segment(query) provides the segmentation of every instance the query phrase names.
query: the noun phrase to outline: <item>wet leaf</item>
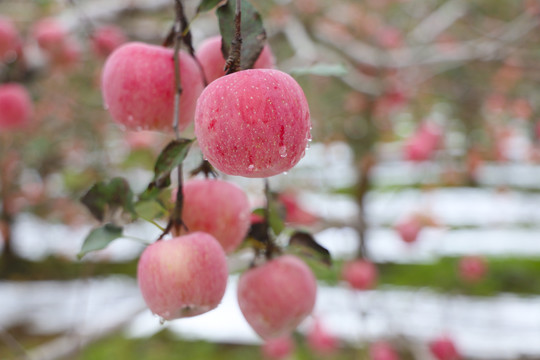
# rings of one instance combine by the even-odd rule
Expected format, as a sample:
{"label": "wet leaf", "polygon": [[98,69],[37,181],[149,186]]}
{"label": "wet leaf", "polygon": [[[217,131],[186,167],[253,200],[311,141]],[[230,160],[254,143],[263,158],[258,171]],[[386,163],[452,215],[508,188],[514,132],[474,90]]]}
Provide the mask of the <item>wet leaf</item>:
{"label": "wet leaf", "polygon": [[297,231],[291,235],[289,242],[289,248],[294,251],[296,251],[302,256],[306,256],[317,260],[330,267],[332,264],[331,256],[328,250],[316,242],[313,236],[306,232]]}
{"label": "wet leaf", "polygon": [[118,238],[122,237],[123,228],[110,223],[108,223],[103,226],[92,230],[89,234],[84,241],[80,252],[76,255],[79,260],[83,257],[88,253],[94,251],[103,249],[107,247],[110,243]]}
{"label": "wet leaf", "polygon": [[87,207],[95,218],[102,222],[112,222],[120,224],[132,221],[136,219],[136,215],[133,202],[133,193],[128,183],[124,178],[116,177],[107,182],[103,181],[94,184],[90,190],[81,198],[81,202]]}
{"label": "wet leaf", "polygon": [[309,67],[299,68],[295,68],[290,71],[291,75],[309,75],[330,76],[345,76],[348,72],[344,65],[340,64],[317,64]]}
{"label": "wet leaf", "polygon": [[170,177],[171,172],[183,162],[193,141],[192,139],[178,139],[170,142],[160,154],[154,166],[154,176],[153,180],[148,187],[147,192],[153,189],[163,189],[169,186],[171,182]]}
{"label": "wet leaf", "polygon": [[[265,44],[266,38],[266,33],[264,29],[261,16],[251,4],[246,0],[242,0],[241,5],[241,24],[242,44],[240,65],[242,69],[248,69],[252,68],[260,54]],[[225,59],[228,59],[231,43],[235,35],[235,0],[228,0],[225,4],[219,7],[217,11],[220,31],[222,38],[222,52]]]}
{"label": "wet leaf", "polygon": [[197,13],[199,13],[209,11],[213,9],[215,7],[221,2],[224,0],[202,0],[200,4],[197,9]]}

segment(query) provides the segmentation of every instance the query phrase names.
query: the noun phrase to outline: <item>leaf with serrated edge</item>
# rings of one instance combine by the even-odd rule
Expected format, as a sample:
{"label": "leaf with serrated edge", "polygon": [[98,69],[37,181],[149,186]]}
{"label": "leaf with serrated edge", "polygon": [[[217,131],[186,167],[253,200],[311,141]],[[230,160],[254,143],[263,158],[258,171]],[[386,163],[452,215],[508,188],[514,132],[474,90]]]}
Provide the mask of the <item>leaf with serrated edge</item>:
{"label": "leaf with serrated edge", "polygon": [[170,174],[172,170],[181,165],[185,158],[193,141],[192,139],[178,139],[170,142],[160,154],[155,164],[154,171],[154,180],[149,184],[148,188],[151,189],[155,187],[160,188],[167,188],[170,184]]}
{"label": "leaf with serrated edge", "polygon": [[289,247],[293,247],[299,249],[302,255],[317,259],[326,265],[331,266],[332,264],[331,256],[328,250],[316,242],[313,236],[307,232],[297,231],[291,235],[289,242]]}
{"label": "leaf with serrated edge", "polygon": [[197,13],[199,13],[209,11],[213,9],[215,7],[221,2],[224,0],[202,0],[200,4],[197,9]]}
{"label": "leaf with serrated edge", "polygon": [[[81,199],[81,201],[99,221],[112,221],[114,217],[117,221],[130,221],[134,220],[136,216],[133,204],[133,193],[128,183],[124,178],[116,177],[107,182],[102,181],[95,184],[92,187]],[[126,215],[128,219],[123,219]]]}
{"label": "leaf with serrated edge", "polygon": [[[252,68],[259,56],[265,44],[266,38],[266,33],[263,25],[261,16],[251,4],[246,0],[242,0],[241,5],[241,29],[242,37],[241,58],[240,65],[242,69],[247,69]],[[220,31],[222,38],[222,51],[224,58],[228,58],[230,46],[235,34],[235,1],[229,0],[224,5],[220,6],[217,10]]]}
{"label": "leaf with serrated edge", "polygon": [[91,231],[84,241],[80,252],[76,255],[79,260],[85,255],[90,252],[103,249],[107,247],[110,243],[118,238],[122,237],[123,228],[109,223],[101,227],[96,228]]}

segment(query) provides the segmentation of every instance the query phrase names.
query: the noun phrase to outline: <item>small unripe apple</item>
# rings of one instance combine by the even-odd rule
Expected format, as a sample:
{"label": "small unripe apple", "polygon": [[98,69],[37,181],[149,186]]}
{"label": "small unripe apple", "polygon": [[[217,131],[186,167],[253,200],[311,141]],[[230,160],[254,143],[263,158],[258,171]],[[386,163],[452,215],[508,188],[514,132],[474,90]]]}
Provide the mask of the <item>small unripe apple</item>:
{"label": "small unripe apple", "polygon": [[483,279],[486,273],[487,269],[487,264],[484,258],[480,256],[465,256],[460,259],[458,266],[459,268],[459,274],[462,279],[467,282],[477,282]]}
{"label": "small unripe apple", "polygon": [[399,356],[394,349],[388,342],[384,341],[377,341],[370,346],[370,360],[399,360]]}
{"label": "small unripe apple", "polygon": [[58,53],[61,52],[64,47],[64,43],[67,37],[67,31],[55,18],[44,18],[35,23],[32,33],[40,48],[53,56]]}
{"label": "small unripe apple", "polygon": [[323,326],[320,320],[317,319],[309,331],[307,335],[307,339],[308,345],[313,352],[317,354],[323,354],[328,355],[333,353],[338,350],[339,343],[339,339],[327,332],[327,331]]}
{"label": "small unripe apple", "polygon": [[[162,47],[136,42],[130,42],[116,49],[107,59],[103,69],[101,85],[104,103],[115,121],[131,130],[172,130],[174,109],[175,83],[173,50]],[[180,97],[179,124],[179,130],[184,129],[192,121],[195,108],[196,101],[202,90],[203,84],[200,72],[194,59],[188,54],[182,51],[179,56],[182,93]]]}
{"label": "small unripe apple", "polygon": [[138,264],[137,277],[140,290],[147,305],[152,312],[165,320],[195,316],[211,310],[218,306],[224,294],[226,288],[228,275],[226,256],[221,246],[213,236],[202,232],[197,232],[167,240],[160,240],[150,245],[143,251]]}
{"label": "small unripe apple", "polygon": [[[250,227],[250,220],[251,208],[247,197],[243,190],[236,185],[222,180],[194,179],[186,182],[183,187],[184,198],[182,219],[190,232],[201,231],[211,234],[218,240],[227,253],[233,252],[243,241]],[[173,194],[173,199],[176,200],[176,194]]]}
{"label": "small unripe apple", "polygon": [[0,131],[22,129],[29,125],[33,112],[33,104],[29,94],[25,87],[17,83],[8,83],[0,85]]}
{"label": "small unripe apple", "polygon": [[356,260],[345,263],[342,270],[342,277],[353,289],[360,290],[365,290],[372,289],[376,284],[378,276],[378,272],[376,267],[371,261],[365,260]]}
{"label": "small unripe apple", "polygon": [[283,359],[291,355],[295,347],[294,341],[290,335],[285,335],[287,336],[283,336],[266,340],[262,347],[262,351],[265,358],[278,360]]}
{"label": "small unripe apple", "polygon": [[289,334],[311,313],[315,304],[317,287],[315,277],[309,267],[297,257],[290,255],[283,255],[269,261],[264,264],[250,269],[241,275],[238,285],[238,300],[239,306],[246,320],[259,336],[264,339],[268,339]]}
{"label": "small unripe apple", "polygon": [[102,57],[106,57],[110,55],[114,50],[123,44],[127,42],[127,38],[122,29],[114,25],[105,25],[96,29],[92,35],[91,40],[92,49],[96,55]]}
{"label": "small unripe apple", "polygon": [[202,153],[214,167],[227,174],[248,177],[267,177],[279,174],[289,170],[304,156],[310,138],[310,118],[308,104],[302,89],[292,77],[278,70],[266,69],[253,69],[241,71],[219,78],[207,86],[198,99],[195,117],[195,131]]}
{"label": "small unripe apple", "polygon": [[441,337],[434,340],[429,343],[429,349],[436,359],[441,360],[460,360],[461,356],[458,351],[452,339],[446,336]]}
{"label": "small unripe apple", "polygon": [[12,21],[8,18],[0,15],[0,63],[9,61],[16,58],[18,49],[20,45],[20,41],[19,34],[15,26]]}
{"label": "small unripe apple", "polygon": [[[210,83],[216,79],[225,75],[224,68],[226,61],[221,51],[222,40],[221,36],[214,36],[203,41],[198,48],[196,52],[196,56],[203,69],[207,82]],[[265,68],[269,69],[274,68],[275,59],[268,44],[265,44],[253,67],[254,69]]]}
{"label": "small unripe apple", "polygon": [[395,231],[399,234],[399,236],[403,241],[407,243],[411,243],[415,242],[419,234],[423,227],[423,223],[419,217],[414,215],[412,215],[404,218],[397,223],[394,227]]}

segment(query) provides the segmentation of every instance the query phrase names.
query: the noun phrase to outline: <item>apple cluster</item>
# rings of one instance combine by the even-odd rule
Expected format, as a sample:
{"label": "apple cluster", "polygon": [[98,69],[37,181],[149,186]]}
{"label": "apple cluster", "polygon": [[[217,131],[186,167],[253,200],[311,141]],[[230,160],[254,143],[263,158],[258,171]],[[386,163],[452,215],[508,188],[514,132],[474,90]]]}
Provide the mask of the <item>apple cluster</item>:
{"label": "apple cluster", "polygon": [[[127,130],[148,130],[170,132],[176,121],[180,131],[192,124],[203,156],[217,169],[227,174],[261,178],[280,174],[290,169],[303,157],[310,138],[310,117],[308,105],[302,89],[294,79],[286,73],[273,69],[274,58],[267,44],[253,68],[226,75],[223,70],[225,60],[221,52],[221,37],[214,37],[203,43],[194,57],[180,50],[178,58],[180,77],[179,111],[175,109],[176,84],[174,49],[137,42],[128,42],[114,50],[107,59],[102,72],[101,85],[104,103],[114,121]],[[138,264],[138,283],[144,299],[152,312],[165,320],[198,315],[218,307],[227,285],[228,273],[226,255],[236,251],[247,235],[251,224],[251,210],[247,195],[236,185],[220,179],[190,179],[178,191],[182,191],[182,228],[173,231],[173,238],[157,241],[143,251]],[[275,255],[241,274],[238,283],[238,303],[244,317],[258,335],[265,339],[273,339],[289,335],[313,310],[316,296],[316,279],[308,266],[295,255]],[[173,201],[178,197],[173,191]]]}

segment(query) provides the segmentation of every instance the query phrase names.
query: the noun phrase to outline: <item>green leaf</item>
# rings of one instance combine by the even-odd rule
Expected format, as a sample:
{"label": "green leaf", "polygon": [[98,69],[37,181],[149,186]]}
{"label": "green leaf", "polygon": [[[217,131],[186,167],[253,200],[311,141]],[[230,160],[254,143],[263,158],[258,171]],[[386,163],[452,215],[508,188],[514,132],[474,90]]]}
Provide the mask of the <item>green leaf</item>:
{"label": "green leaf", "polygon": [[199,13],[209,11],[211,10],[219,4],[223,0],[202,0],[200,4],[197,9],[197,13]]}
{"label": "green leaf", "polygon": [[337,76],[337,77],[346,75],[348,72],[344,65],[340,64],[316,64],[310,67],[298,68],[294,68],[289,72],[293,75],[309,75],[330,76]]}
{"label": "green leaf", "polygon": [[302,256],[306,256],[317,260],[330,267],[332,264],[331,256],[328,250],[316,242],[313,236],[307,232],[297,231],[291,235],[289,242],[289,247],[292,251],[297,252]]}
{"label": "green leaf", "polygon": [[81,198],[81,202],[87,207],[95,218],[102,222],[112,222],[121,224],[132,221],[136,219],[136,215],[133,202],[133,193],[128,183],[124,178],[116,177],[107,182],[103,181],[94,184],[88,192]]}
{"label": "green leaf", "polygon": [[190,139],[178,139],[170,142],[160,154],[154,166],[154,176],[153,181],[148,185],[148,190],[151,190],[155,188],[162,189],[167,187],[171,184],[170,173],[183,162],[188,152],[190,147],[194,140]]}
{"label": "green leaf", "polygon": [[[265,44],[266,38],[266,33],[263,25],[261,16],[251,4],[246,0],[241,0],[241,23],[242,45],[240,65],[242,69],[248,69],[252,68],[260,54]],[[230,47],[235,34],[235,0],[228,0],[225,4],[219,7],[217,11],[220,31],[222,38],[222,52],[226,60],[228,58]]]}
{"label": "green leaf", "polygon": [[90,252],[103,249],[109,245],[113,241],[118,238],[122,237],[123,228],[110,223],[108,223],[103,226],[92,230],[86,238],[83,243],[81,250],[77,255],[77,257],[79,260],[85,255]]}
{"label": "green leaf", "polygon": [[[269,217],[268,221],[269,225],[273,232],[277,236],[285,229],[285,225],[282,219],[282,213],[276,205],[272,202],[270,205]],[[265,208],[258,208],[253,210],[253,214],[259,215],[264,219],[265,213]]]}
{"label": "green leaf", "polygon": [[159,217],[163,216],[165,214],[165,210],[158,201],[152,200],[148,200],[144,201],[140,201],[135,204],[135,208],[136,212],[141,218],[146,219],[152,220]]}

